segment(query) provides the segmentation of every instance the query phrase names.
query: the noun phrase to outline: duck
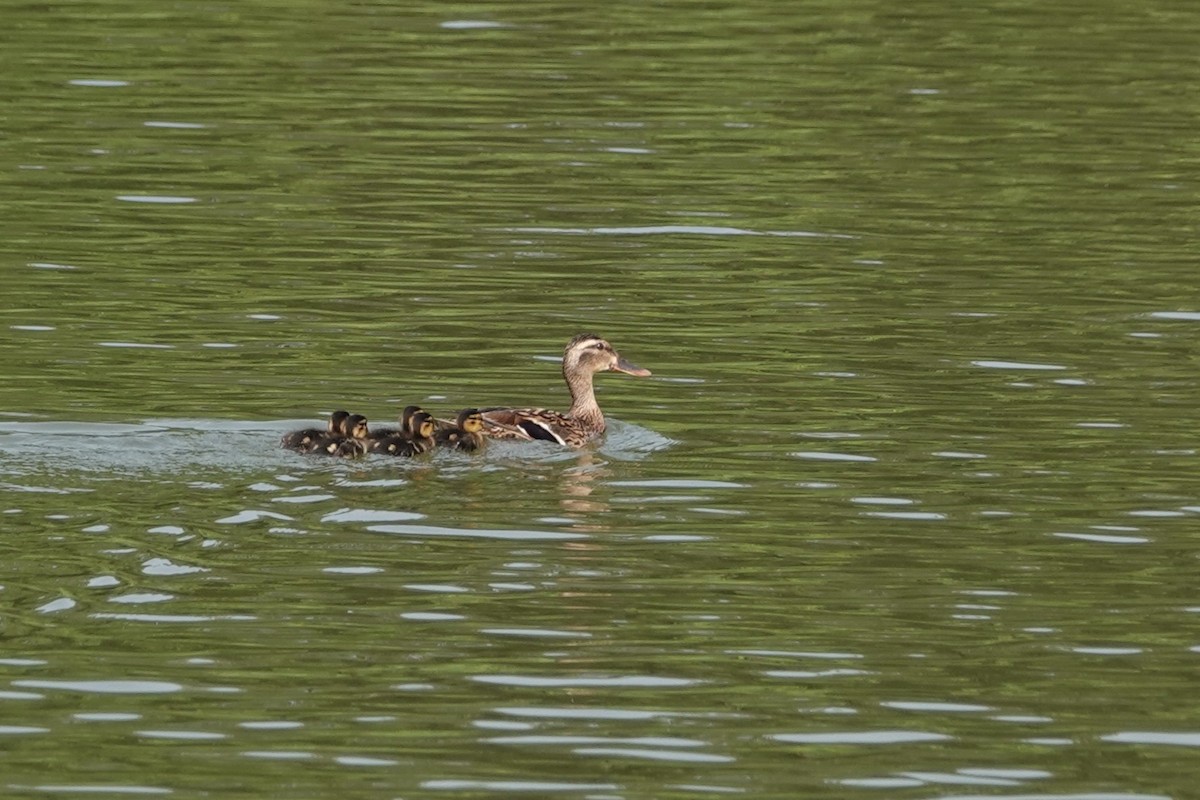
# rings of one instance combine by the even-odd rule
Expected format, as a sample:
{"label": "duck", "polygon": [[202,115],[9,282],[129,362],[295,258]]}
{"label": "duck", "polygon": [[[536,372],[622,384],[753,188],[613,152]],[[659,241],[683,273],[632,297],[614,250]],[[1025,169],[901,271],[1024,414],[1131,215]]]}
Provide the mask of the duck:
{"label": "duck", "polygon": [[582,333],[573,337],[565,346],[561,370],[571,396],[571,405],[565,413],[541,408],[519,408],[497,407],[481,409],[485,435],[490,438],[551,441],[569,448],[580,448],[605,432],[606,422],[594,396],[593,378],[596,373],[606,371],[619,372],[638,377],[650,376],[652,371],[637,366],[622,357],[608,341],[594,333]]}
{"label": "duck", "polygon": [[395,456],[410,457],[429,451],[434,445],[433,437],[436,425],[433,416],[423,411],[417,410],[411,416],[409,422],[411,434],[398,433],[381,439],[372,440],[370,447],[371,452]]}
{"label": "duck", "polygon": [[484,420],[478,409],[471,408],[463,410],[458,414],[453,427],[448,428],[442,427],[435,431],[434,437],[437,445],[467,452],[474,452],[483,447],[484,443],[483,431],[485,426]]}
{"label": "duck", "polygon": [[341,430],[338,434],[326,435],[313,442],[308,451],[310,453],[345,458],[351,458],[363,455],[367,452],[367,444],[369,437],[368,419],[364,416],[359,414],[349,414],[342,423]]}
{"label": "duck", "polygon": [[398,436],[411,436],[412,432],[411,420],[416,413],[424,411],[421,407],[416,405],[409,405],[404,408],[399,417],[399,428],[382,428],[371,431],[369,438],[372,442],[391,437]]}
{"label": "duck", "polygon": [[336,410],[331,415],[328,421],[326,429],[312,428],[291,431],[283,436],[280,444],[282,448],[304,452],[309,450],[313,443],[319,439],[330,436],[341,434],[342,423],[350,416],[350,412],[343,410]]}

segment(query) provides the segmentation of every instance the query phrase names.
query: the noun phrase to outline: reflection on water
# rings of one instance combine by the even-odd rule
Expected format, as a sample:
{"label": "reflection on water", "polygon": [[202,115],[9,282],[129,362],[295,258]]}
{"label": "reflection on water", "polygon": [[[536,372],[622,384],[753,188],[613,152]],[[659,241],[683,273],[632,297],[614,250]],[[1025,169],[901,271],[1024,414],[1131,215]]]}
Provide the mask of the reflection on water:
{"label": "reflection on water", "polygon": [[605,503],[587,499],[594,493],[596,482],[610,476],[611,472],[604,468],[603,462],[597,463],[592,453],[583,450],[578,457],[577,465],[561,472],[562,495],[563,493],[562,507],[565,512],[589,516],[601,513],[609,510]]}

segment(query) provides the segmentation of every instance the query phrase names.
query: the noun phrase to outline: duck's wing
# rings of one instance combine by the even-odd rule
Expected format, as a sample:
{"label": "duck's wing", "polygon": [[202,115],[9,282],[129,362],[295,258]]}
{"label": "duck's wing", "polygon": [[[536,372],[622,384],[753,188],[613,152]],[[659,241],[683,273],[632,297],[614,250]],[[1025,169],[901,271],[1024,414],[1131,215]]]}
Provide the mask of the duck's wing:
{"label": "duck's wing", "polygon": [[572,427],[572,421],[562,413],[542,408],[490,408],[480,410],[485,423],[485,435],[493,438],[504,439],[537,440],[551,441],[561,445],[568,445],[563,434]]}

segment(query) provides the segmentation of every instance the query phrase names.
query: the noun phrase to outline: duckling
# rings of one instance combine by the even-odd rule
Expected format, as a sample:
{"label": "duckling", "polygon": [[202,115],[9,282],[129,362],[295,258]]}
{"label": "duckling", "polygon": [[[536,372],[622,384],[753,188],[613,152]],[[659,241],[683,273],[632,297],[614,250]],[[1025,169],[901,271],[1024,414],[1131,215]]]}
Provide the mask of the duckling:
{"label": "duckling", "polygon": [[341,427],[343,423],[350,415],[348,411],[338,410],[332,413],[329,419],[325,430],[314,428],[296,430],[285,434],[281,440],[281,448],[305,452],[309,450],[316,440],[330,436],[341,435]]}
{"label": "duckling", "polygon": [[412,427],[411,423],[413,415],[424,410],[418,405],[409,405],[404,408],[399,417],[399,428],[389,427],[372,430],[369,437],[372,443],[382,439],[398,436],[410,437],[412,433]]}
{"label": "duckling", "polygon": [[312,444],[308,452],[336,457],[350,458],[361,456],[367,452],[367,442],[369,434],[367,417],[357,414],[351,414],[343,421],[340,434],[326,436],[319,439]]}
{"label": "duckling", "polygon": [[470,408],[462,411],[458,414],[454,427],[447,429],[440,429],[435,432],[435,439],[438,445],[467,452],[475,452],[484,446],[484,437],[482,433],[484,427],[484,420],[478,409]]}
{"label": "duckling", "polygon": [[395,456],[413,456],[429,451],[434,445],[433,437],[435,426],[434,418],[429,414],[422,411],[417,411],[411,415],[410,424],[413,432],[411,436],[399,434],[372,442],[372,452]]}
{"label": "duckling", "polygon": [[435,447],[434,434],[437,426],[436,421],[432,415],[422,411],[414,414],[411,421],[412,437],[413,446],[420,452],[427,452]]}

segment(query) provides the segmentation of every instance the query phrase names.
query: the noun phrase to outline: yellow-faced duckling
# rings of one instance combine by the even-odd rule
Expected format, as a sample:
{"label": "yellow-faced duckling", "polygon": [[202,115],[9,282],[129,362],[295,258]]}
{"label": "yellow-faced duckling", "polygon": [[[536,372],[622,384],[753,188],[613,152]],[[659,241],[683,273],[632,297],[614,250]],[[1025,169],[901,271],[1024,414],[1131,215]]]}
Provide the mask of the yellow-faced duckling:
{"label": "yellow-faced duckling", "polygon": [[602,371],[614,371],[640,377],[652,375],[649,370],[638,367],[621,357],[607,341],[597,335],[584,333],[572,338],[565,349],[561,368],[573,402],[566,413],[539,408],[488,408],[481,411],[485,425],[484,434],[491,438],[552,441],[567,447],[578,448],[605,432],[606,423],[594,396],[593,375]]}
{"label": "yellow-faced duckling", "polygon": [[369,434],[367,417],[357,414],[351,414],[342,422],[341,433],[323,437],[315,441],[308,452],[318,454],[347,458],[357,457],[366,453]]}
{"label": "yellow-faced duckling", "polygon": [[463,410],[458,414],[454,427],[447,429],[440,429],[435,432],[435,439],[438,445],[467,452],[475,452],[484,446],[484,419],[478,409],[471,408]]}
{"label": "yellow-faced duckling", "polygon": [[370,448],[372,452],[396,456],[413,456],[429,451],[434,445],[433,435],[435,428],[435,422],[431,415],[423,411],[417,411],[412,414],[410,419],[411,435],[399,434],[382,439],[372,441]]}
{"label": "yellow-faced duckling", "polygon": [[306,453],[318,439],[342,434],[342,424],[350,415],[348,411],[342,410],[337,410],[330,416],[325,431],[317,428],[302,429],[290,432],[284,435],[281,440],[281,447]]}

